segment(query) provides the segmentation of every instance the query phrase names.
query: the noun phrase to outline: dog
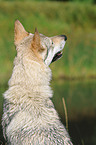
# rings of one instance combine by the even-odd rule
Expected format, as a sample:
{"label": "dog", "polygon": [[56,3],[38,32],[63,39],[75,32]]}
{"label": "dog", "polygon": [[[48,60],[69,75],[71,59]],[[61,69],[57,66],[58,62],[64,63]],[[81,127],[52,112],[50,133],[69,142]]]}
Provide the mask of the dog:
{"label": "dog", "polygon": [[61,35],[52,37],[47,37],[42,34],[39,34],[38,30],[36,28],[34,34],[30,33],[27,32],[19,21],[20,20],[16,20],[15,22],[15,26],[14,33],[15,33],[14,40],[17,52],[17,56],[15,57],[13,70],[12,75],[8,83],[9,87],[7,91],[4,94],[4,104],[3,111],[4,111],[2,119],[2,125],[4,137],[7,142],[8,145],[72,145],[72,143],[68,133],[65,128],[63,124],[61,123],[58,115],[51,100],[52,96],[52,91],[50,87],[50,83],[52,75],[49,65],[53,62],[61,58],[63,49],[67,38],[65,35]]}

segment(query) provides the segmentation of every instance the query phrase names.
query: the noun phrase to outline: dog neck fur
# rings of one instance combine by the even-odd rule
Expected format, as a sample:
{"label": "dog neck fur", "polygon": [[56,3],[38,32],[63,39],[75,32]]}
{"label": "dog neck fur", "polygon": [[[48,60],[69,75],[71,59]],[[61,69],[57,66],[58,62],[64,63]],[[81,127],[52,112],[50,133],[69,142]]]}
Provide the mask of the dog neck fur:
{"label": "dog neck fur", "polygon": [[[13,72],[8,84],[9,84],[9,88],[5,93],[5,98],[10,99],[10,101],[15,103],[17,102],[16,100],[21,98],[25,96],[26,93],[30,94],[30,98],[39,98],[41,97],[42,99],[50,97],[52,97],[52,91],[50,87],[51,73],[51,71],[49,67],[44,64],[44,63],[37,52],[39,51],[40,47],[40,40],[38,32],[36,28],[34,36],[32,35],[28,35],[25,30],[21,24],[15,24],[15,42],[17,53],[17,55],[14,61],[14,65]],[[20,37],[21,41],[18,40]],[[22,95],[19,93],[22,92]],[[24,34],[20,34],[20,33],[22,33]],[[19,29],[23,29],[21,30]],[[18,31],[20,30],[20,32]],[[13,95],[14,94],[16,95]]]}

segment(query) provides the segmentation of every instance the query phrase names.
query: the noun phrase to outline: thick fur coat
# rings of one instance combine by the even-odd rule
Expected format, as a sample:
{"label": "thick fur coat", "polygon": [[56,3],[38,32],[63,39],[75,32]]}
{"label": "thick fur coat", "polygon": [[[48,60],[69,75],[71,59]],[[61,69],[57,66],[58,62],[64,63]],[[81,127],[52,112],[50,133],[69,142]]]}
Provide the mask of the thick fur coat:
{"label": "thick fur coat", "polygon": [[[52,91],[50,87],[51,73],[51,71],[48,65],[49,65],[49,60],[52,61],[48,55],[48,53],[50,54],[51,45],[51,41],[55,42],[54,38],[48,38],[41,34],[40,35],[36,29],[35,34],[27,33],[21,23],[17,20],[15,23],[15,42],[17,53],[17,55],[14,61],[14,66],[13,70],[12,75],[8,83],[9,87],[7,91],[4,94],[4,112],[2,120],[3,132],[5,138],[7,142],[7,144],[12,145],[72,145],[70,138],[63,124],[61,123],[57,113],[52,102],[50,98],[52,97]],[[59,46],[61,42],[61,37],[58,36]],[[55,47],[57,44],[53,46],[55,50]],[[55,39],[57,40],[57,36]]]}

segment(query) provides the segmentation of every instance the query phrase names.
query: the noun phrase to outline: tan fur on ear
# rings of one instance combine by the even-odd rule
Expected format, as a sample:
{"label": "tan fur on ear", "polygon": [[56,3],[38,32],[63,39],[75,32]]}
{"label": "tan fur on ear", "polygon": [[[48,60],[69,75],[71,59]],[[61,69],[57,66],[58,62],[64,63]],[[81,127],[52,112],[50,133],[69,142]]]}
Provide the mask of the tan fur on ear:
{"label": "tan fur on ear", "polygon": [[20,20],[16,20],[15,22],[15,26],[14,30],[15,36],[14,37],[15,45],[19,44],[22,39],[29,35],[29,33],[25,31],[24,27],[23,26],[19,21]]}
{"label": "tan fur on ear", "polygon": [[40,49],[40,38],[39,33],[37,29],[38,28],[35,28],[35,32],[33,38],[31,45],[33,50],[39,51]]}

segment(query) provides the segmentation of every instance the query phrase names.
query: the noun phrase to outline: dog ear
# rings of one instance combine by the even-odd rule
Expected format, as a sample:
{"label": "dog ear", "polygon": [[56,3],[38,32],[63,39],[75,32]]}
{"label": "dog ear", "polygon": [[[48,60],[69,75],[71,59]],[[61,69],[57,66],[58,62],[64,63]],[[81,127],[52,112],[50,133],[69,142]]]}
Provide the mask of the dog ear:
{"label": "dog ear", "polygon": [[15,43],[14,41],[15,45],[19,44],[22,39],[29,35],[29,33],[25,31],[24,27],[23,26],[19,21],[20,20],[16,20],[15,23],[14,34],[15,32],[14,37],[14,39]]}
{"label": "dog ear", "polygon": [[35,32],[33,37],[32,44],[31,42],[32,49],[39,51],[40,49],[40,36],[38,31],[36,27],[35,30]]}

